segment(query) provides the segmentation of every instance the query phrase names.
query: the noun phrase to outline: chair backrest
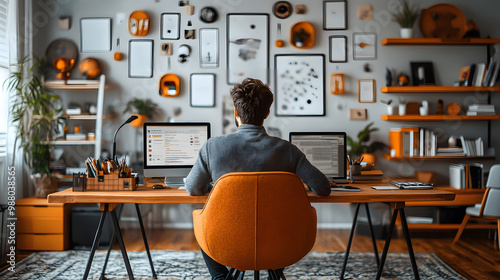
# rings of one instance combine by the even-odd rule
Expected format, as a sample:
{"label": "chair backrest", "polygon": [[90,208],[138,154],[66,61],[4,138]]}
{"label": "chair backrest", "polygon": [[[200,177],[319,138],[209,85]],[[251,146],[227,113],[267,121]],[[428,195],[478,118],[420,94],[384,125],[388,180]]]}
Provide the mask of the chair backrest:
{"label": "chair backrest", "polygon": [[500,217],[500,164],[494,164],[490,169],[486,187],[491,189],[487,192],[487,196],[484,205],[483,216],[494,217]]}
{"label": "chair backrest", "polygon": [[[317,225],[315,209],[311,206],[301,179],[295,174],[284,172],[250,172],[248,173],[230,173],[223,176],[217,181],[201,213],[203,228],[203,233],[195,226],[195,235],[202,248],[208,255],[221,264],[240,270],[263,270],[284,268],[297,262],[305,256],[311,249],[315,241]],[[196,223],[195,215],[193,212],[193,222]],[[204,238],[202,243],[198,238]]]}

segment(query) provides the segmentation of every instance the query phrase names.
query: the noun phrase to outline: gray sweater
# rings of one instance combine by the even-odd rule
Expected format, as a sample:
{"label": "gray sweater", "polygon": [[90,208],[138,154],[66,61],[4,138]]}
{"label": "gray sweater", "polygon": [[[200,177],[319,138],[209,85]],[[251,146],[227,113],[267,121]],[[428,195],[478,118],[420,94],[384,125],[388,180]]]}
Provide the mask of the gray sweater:
{"label": "gray sweater", "polygon": [[298,148],[289,142],[276,137],[269,136],[263,126],[247,125],[241,125],[235,133],[209,139],[201,149],[197,160],[186,179],[186,190],[191,195],[203,195],[210,192],[213,183],[226,173],[239,172],[283,171],[297,174],[312,191],[319,195],[326,196],[330,195],[330,185],[325,175],[310,163]]}

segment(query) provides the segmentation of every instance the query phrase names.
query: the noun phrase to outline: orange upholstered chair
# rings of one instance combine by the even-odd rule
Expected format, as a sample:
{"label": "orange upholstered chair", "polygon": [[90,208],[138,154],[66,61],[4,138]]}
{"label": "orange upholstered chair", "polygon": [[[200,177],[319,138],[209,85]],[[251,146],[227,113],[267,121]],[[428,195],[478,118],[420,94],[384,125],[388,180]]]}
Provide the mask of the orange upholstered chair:
{"label": "orange upholstered chair", "polygon": [[317,224],[316,209],[310,205],[303,183],[297,175],[286,172],[227,173],[217,181],[203,209],[193,211],[193,220],[195,236],[202,250],[214,260],[232,269],[230,275],[236,269],[236,274],[249,270],[255,271],[255,279],[258,279],[259,270],[270,270],[271,277],[275,272],[278,279],[284,277],[281,269],[296,263],[310,251],[314,244],[316,236]]}

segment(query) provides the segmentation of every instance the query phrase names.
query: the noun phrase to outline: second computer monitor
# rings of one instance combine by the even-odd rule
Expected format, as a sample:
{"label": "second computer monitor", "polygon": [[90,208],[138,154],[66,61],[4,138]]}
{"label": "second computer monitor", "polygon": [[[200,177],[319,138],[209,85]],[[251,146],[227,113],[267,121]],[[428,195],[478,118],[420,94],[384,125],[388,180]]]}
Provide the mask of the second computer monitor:
{"label": "second computer monitor", "polygon": [[145,123],[143,127],[144,146],[144,177],[149,177],[172,178],[172,180],[182,182],[182,178],[187,176],[198,157],[199,152],[202,147],[210,137],[210,123],[154,123]]}
{"label": "second computer monitor", "polygon": [[317,168],[328,177],[334,179],[346,179],[346,133],[342,132],[290,132],[290,142],[295,145],[305,154],[307,159]]}

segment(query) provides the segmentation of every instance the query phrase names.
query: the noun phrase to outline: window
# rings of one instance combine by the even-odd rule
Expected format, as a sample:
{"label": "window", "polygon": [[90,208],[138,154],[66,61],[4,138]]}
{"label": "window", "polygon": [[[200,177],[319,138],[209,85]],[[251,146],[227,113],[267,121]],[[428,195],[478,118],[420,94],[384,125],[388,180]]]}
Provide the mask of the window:
{"label": "window", "polygon": [[8,24],[8,0],[0,0],[0,158],[6,156],[6,134],[8,127],[8,93],[3,90],[3,85],[4,81],[8,78],[9,74],[9,57]]}

